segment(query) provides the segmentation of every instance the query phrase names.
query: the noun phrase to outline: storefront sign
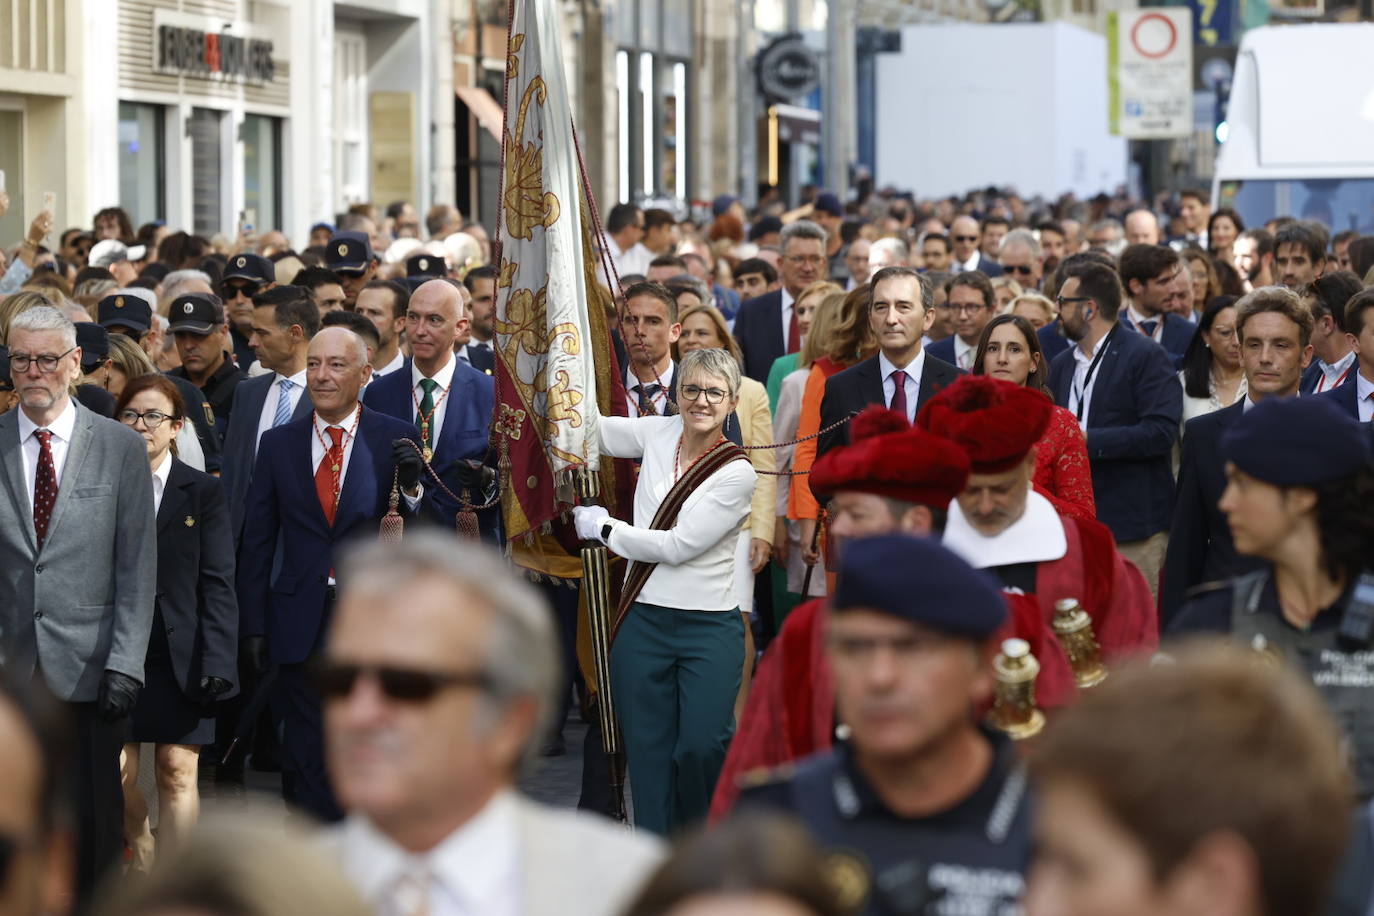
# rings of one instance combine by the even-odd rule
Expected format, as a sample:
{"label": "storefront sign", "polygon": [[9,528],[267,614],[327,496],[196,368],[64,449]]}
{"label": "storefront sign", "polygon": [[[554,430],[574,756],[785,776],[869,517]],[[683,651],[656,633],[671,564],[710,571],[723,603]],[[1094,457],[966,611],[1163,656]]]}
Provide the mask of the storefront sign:
{"label": "storefront sign", "polygon": [[1156,8],[1108,13],[1109,126],[1111,134],[1133,139],[1159,139],[1188,136],[1193,128],[1192,15],[1188,8]]}
{"label": "storefront sign", "polygon": [[275,79],[274,42],[244,34],[245,26],[229,23],[217,31],[206,27],[211,21],[192,20],[190,25],[182,17],[154,16],[154,69],[159,72],[228,82],[267,83]]}
{"label": "storefront sign", "polygon": [[783,99],[792,99],[808,95],[818,87],[821,74],[820,60],[816,52],[806,45],[801,35],[790,34],[779,37],[759,52],[757,63],[760,90],[767,96]]}

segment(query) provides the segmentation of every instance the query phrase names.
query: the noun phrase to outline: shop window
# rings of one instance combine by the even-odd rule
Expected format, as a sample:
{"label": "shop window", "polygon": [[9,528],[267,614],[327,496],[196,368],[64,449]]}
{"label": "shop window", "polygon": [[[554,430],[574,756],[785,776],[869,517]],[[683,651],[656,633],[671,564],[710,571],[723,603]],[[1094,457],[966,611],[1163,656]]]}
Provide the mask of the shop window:
{"label": "shop window", "polygon": [[165,107],[158,105],[120,102],[118,116],[118,155],[120,206],[126,210],[135,226],[155,220],[165,220],[165,185],[162,177],[166,174],[165,151]]}
{"label": "shop window", "polygon": [[241,130],[244,153],[244,206],[249,218],[256,218],[256,231],[260,233],[273,229],[281,229],[283,222],[281,208],[282,161],[281,146],[282,122],[277,118],[255,115],[246,115]]}
{"label": "shop window", "polygon": [[224,229],[223,211],[223,113],[212,109],[194,108],[187,123],[187,130],[191,143],[191,178],[193,231],[208,238]]}

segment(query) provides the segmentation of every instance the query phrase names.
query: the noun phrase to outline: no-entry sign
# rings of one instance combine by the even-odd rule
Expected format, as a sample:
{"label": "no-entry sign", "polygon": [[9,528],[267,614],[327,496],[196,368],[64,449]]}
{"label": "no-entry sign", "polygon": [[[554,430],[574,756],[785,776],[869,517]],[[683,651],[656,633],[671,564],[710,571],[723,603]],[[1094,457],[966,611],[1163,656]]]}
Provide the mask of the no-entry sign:
{"label": "no-entry sign", "polygon": [[1192,40],[1190,11],[1187,7],[1165,8],[1156,8],[1108,13],[1109,85],[1110,125],[1111,133],[1133,139],[1159,139],[1187,136],[1193,128],[1192,67]]}

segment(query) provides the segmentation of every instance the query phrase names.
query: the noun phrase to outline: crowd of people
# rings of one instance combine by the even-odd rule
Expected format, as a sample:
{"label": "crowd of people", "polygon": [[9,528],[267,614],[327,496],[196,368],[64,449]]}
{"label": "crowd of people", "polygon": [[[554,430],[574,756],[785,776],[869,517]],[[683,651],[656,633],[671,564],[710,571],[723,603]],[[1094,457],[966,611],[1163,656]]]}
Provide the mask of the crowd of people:
{"label": "crowd of people", "polygon": [[[1365,913],[1374,897],[1374,672],[1374,238],[1280,215],[1258,228],[1193,188],[1155,198],[1025,199],[1004,188],[933,201],[861,184],[846,197],[811,188],[791,210],[770,193],[751,209],[727,194],[687,214],[623,202],[607,212],[590,306],[605,315],[627,414],[599,418],[596,443],[633,481],[625,506],[577,505],[554,529],[564,544],[601,545],[615,558],[608,697],[599,697],[578,587],[523,573],[502,547],[501,498],[512,494],[490,442],[496,399],[498,268],[487,232],[449,206],[358,205],[293,244],[282,232],[209,240],[109,208],[64,232],[42,211],[0,265],[0,893],[13,913],[609,913]],[[553,810],[525,799],[517,784],[547,756],[566,754],[565,721],[588,720],[579,812]],[[200,816],[202,786],[224,799],[244,795],[246,769],[278,771],[285,805],[224,822]],[[617,826],[620,759],[605,753],[595,708],[613,701],[635,830]]]}

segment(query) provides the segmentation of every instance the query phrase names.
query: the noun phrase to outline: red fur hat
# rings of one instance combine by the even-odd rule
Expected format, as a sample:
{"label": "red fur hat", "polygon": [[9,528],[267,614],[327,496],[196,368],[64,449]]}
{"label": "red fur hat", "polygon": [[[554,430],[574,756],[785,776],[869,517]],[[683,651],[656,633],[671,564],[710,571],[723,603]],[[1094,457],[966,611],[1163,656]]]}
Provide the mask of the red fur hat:
{"label": "red fur hat", "polygon": [[986,376],[965,375],[929,400],[915,420],[918,427],[956,442],[969,454],[974,473],[998,473],[1009,470],[1022,461],[1044,434],[1050,420],[1053,404],[1049,397],[1037,390]]}
{"label": "red fur hat", "polygon": [[954,497],[966,487],[969,470],[969,458],[958,444],[911,427],[902,413],[871,405],[851,421],[851,444],[832,450],[815,462],[810,475],[810,484],[817,497],[825,498],[841,490],[864,492],[917,504],[944,511]]}

